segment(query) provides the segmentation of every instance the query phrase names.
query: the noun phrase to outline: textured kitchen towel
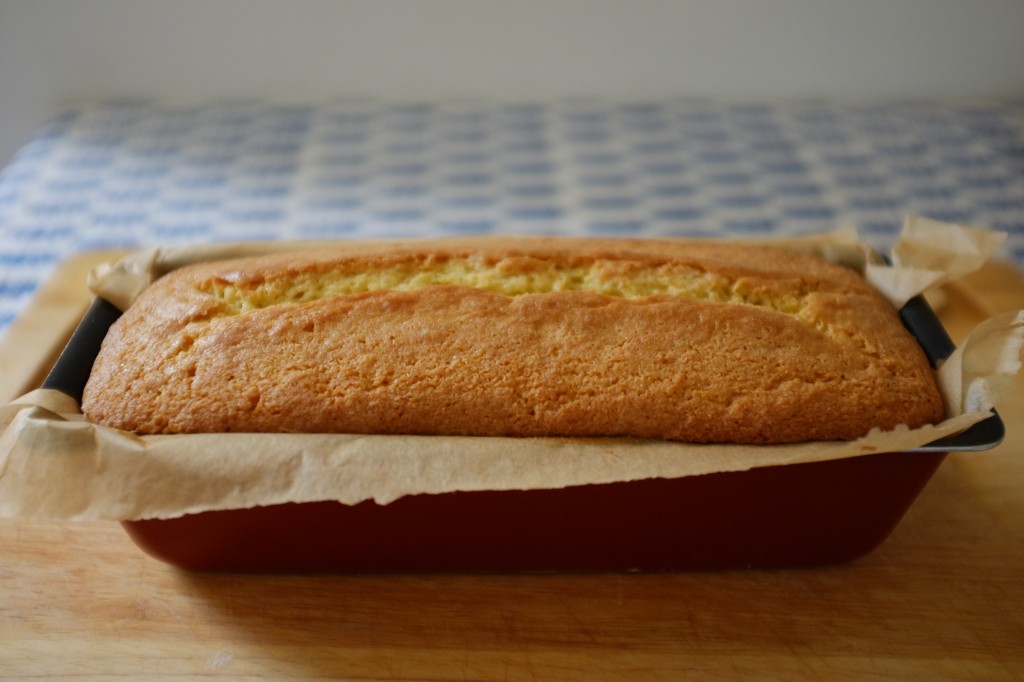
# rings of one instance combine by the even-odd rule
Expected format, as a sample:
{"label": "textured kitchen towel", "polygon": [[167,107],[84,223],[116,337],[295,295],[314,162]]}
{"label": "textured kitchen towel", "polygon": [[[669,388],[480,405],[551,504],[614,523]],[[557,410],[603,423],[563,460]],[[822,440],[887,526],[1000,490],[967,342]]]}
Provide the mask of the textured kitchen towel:
{"label": "textured kitchen towel", "polygon": [[780,236],[809,234],[852,223],[869,243],[887,252],[907,212],[951,222],[981,225],[1010,233],[1003,255],[1024,265],[1024,99],[965,104],[947,103],[717,102],[698,100],[619,102],[596,100],[514,104],[461,101],[410,103],[346,100],[309,105],[238,101],[188,105],[154,101],[104,102],[73,107],[49,121],[0,174],[0,333],[7,327],[59,260],[81,250],[235,240],[411,236],[474,233],[670,236]]}

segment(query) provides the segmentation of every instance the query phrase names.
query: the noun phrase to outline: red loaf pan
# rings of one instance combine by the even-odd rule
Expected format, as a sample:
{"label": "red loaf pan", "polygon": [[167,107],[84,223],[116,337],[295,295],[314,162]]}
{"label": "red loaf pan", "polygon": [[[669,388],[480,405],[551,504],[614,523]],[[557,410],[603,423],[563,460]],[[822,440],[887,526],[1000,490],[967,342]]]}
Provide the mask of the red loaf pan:
{"label": "red loaf pan", "polygon": [[[720,568],[806,566],[850,561],[869,553],[886,539],[949,452],[985,450],[1001,442],[1005,429],[995,412],[993,416],[961,434],[913,451],[690,477],[524,491],[488,491],[406,496],[390,504],[318,502],[207,512],[171,519],[128,521],[122,525],[141,549],[161,560],[184,569],[260,572],[394,572],[653,571]],[[97,300],[88,312],[43,386],[64,391],[79,400],[104,334],[120,313],[106,301]],[[954,346],[923,299],[917,298],[900,311],[905,324],[915,335],[933,363],[948,356]]]}

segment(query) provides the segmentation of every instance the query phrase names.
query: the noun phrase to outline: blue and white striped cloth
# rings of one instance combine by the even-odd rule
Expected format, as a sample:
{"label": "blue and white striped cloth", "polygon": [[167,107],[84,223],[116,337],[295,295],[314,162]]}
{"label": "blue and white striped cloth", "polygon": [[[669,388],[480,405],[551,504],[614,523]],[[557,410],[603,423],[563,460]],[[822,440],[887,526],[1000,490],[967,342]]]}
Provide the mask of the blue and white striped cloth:
{"label": "blue and white striped cloth", "polygon": [[868,241],[886,250],[908,211],[947,221],[983,225],[1011,233],[1003,256],[1024,264],[1024,100],[966,104],[932,103],[841,104],[822,102],[750,103],[669,100],[653,102],[568,101],[534,104],[459,102],[410,104],[352,101],[297,106],[255,102],[222,102],[189,106],[154,102],[111,102],[73,108],[49,121],[0,174],[0,332],[7,327],[60,260],[81,250],[209,241],[498,233],[668,236],[800,235],[853,223]]}

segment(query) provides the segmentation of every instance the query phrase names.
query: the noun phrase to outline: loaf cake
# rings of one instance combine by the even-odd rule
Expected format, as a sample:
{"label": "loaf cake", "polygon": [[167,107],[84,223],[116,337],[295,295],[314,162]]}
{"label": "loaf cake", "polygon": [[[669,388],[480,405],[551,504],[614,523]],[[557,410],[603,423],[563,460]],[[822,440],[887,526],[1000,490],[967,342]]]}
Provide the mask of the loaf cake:
{"label": "loaf cake", "polygon": [[889,303],[854,271],[811,255],[762,246],[708,241],[541,238],[468,238],[361,246],[196,264],[173,271],[152,284],[111,328],[92,371],[81,406],[90,421],[142,434],[213,432],[291,432],[548,437],[622,437],[696,442],[765,444],[858,438],[873,428],[916,427],[943,419],[943,405],[926,358]]}

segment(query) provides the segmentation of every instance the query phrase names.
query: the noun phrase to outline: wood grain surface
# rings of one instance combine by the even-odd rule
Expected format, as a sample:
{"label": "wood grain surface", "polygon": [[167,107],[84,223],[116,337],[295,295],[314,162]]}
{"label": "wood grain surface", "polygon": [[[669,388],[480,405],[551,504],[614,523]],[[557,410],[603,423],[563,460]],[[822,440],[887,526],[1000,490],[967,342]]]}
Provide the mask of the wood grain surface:
{"label": "wood grain surface", "polygon": [[[815,569],[647,574],[541,575],[268,576],[192,574],[172,569],[140,553],[117,524],[0,520],[0,679],[159,679],[191,676],[211,679],[512,680],[848,679],[1024,680],[1024,428],[1024,391],[1019,380],[1001,410],[1010,430],[1008,440],[993,452],[951,456],[883,547],[854,564]],[[86,301],[80,275],[98,256],[90,254],[57,271],[34,305],[2,341],[4,395],[20,392],[37,380]],[[940,313],[954,337],[996,310],[1024,307],[1024,281],[1012,266],[995,265],[947,290]]]}

